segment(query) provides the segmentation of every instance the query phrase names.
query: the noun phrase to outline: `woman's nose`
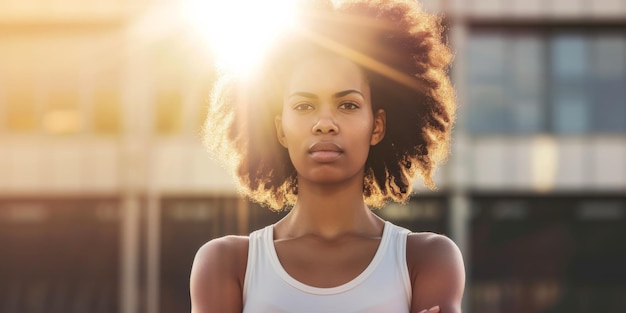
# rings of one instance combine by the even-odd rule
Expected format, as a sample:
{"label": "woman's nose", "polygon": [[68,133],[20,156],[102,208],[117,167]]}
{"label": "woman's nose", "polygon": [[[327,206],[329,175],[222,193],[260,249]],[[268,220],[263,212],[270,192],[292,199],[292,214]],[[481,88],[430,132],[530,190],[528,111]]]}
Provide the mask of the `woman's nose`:
{"label": "woman's nose", "polygon": [[312,130],[314,134],[334,134],[338,133],[339,130],[337,125],[334,120],[330,114],[324,114],[323,116],[319,116]]}

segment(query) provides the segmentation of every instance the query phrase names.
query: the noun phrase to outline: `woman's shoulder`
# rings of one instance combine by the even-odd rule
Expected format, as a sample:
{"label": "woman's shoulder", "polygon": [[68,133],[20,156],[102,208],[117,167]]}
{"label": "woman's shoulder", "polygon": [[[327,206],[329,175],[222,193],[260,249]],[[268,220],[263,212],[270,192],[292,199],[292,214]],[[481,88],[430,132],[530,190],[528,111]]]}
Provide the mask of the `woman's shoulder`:
{"label": "woman's shoulder", "polygon": [[247,248],[249,239],[249,236],[227,235],[226,236],[214,238],[204,244],[197,252],[203,252],[206,250],[212,250],[217,249],[223,252],[226,252],[234,250],[238,250],[243,248]]}
{"label": "woman's shoulder", "polygon": [[412,233],[407,236],[407,264],[410,274],[413,292],[412,307],[421,308],[429,308],[436,305],[440,306],[442,312],[462,312],[460,307],[465,281],[465,274],[464,265],[460,249],[450,238],[439,234],[425,232],[423,233]]}
{"label": "woman's shoulder", "polygon": [[462,256],[460,250],[454,241],[443,235],[430,232],[419,232],[408,234],[407,241],[407,261],[409,264],[425,266],[441,264],[462,265]]}
{"label": "woman's shoulder", "polygon": [[198,249],[194,263],[197,261],[206,261],[216,265],[220,265],[224,266],[236,264],[241,262],[246,263],[248,251],[249,237],[243,236],[228,235],[210,240]]}
{"label": "woman's shoulder", "polygon": [[193,312],[241,312],[242,308],[242,289],[247,263],[248,245],[249,237],[239,236],[226,236],[211,240],[199,248],[194,259],[190,279],[190,290]]}
{"label": "woman's shoulder", "polygon": [[459,251],[458,247],[454,241],[447,236],[431,232],[412,232],[408,234],[407,241],[407,249],[416,249],[423,250],[421,249],[435,250],[432,252],[447,253],[451,253]]}
{"label": "woman's shoulder", "polygon": [[199,276],[213,276],[219,273],[219,277],[226,279],[235,279],[242,280],[246,269],[248,253],[249,237],[245,236],[239,236],[230,235],[210,240],[198,249],[193,263],[193,268]]}

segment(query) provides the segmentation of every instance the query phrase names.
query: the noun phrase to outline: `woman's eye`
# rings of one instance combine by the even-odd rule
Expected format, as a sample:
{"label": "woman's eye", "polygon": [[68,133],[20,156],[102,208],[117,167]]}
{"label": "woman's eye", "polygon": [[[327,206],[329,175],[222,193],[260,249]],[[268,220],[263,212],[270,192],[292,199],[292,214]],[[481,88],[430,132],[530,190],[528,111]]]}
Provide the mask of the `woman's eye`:
{"label": "woman's eye", "polygon": [[301,103],[294,106],[294,110],[302,111],[303,110],[309,110],[313,109],[313,106],[311,104],[305,103]]}
{"label": "woman's eye", "polygon": [[344,109],[352,110],[360,108],[359,107],[359,105],[355,103],[351,102],[345,102],[340,105],[339,108]]}

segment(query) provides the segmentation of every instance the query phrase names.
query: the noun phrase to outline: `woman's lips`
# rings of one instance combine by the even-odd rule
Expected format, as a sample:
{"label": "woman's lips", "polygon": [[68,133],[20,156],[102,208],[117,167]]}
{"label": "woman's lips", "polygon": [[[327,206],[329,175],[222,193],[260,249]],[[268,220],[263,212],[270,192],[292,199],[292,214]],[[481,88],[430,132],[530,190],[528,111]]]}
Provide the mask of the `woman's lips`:
{"label": "woman's lips", "polygon": [[336,160],[340,157],[342,153],[341,152],[333,151],[316,151],[310,153],[311,158],[316,161],[322,163],[328,163],[332,162]]}
{"label": "woman's lips", "polygon": [[313,160],[322,163],[329,163],[334,161],[338,159],[343,153],[343,149],[339,145],[332,142],[317,142],[309,147],[309,154]]}

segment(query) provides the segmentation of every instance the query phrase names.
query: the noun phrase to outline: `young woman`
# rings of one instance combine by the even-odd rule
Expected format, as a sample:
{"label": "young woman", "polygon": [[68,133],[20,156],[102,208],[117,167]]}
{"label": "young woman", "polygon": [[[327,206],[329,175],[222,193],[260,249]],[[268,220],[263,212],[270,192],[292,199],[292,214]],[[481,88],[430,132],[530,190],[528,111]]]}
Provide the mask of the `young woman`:
{"label": "young woman", "polygon": [[265,57],[262,69],[244,80],[223,77],[215,87],[206,124],[206,143],[215,154],[232,165],[243,192],[252,199],[276,210],[288,208],[289,212],[281,221],[252,233],[249,237],[228,236],[212,240],[200,248],[195,258],[190,281],[193,313],[266,312],[436,312],[451,313],[460,312],[465,277],[461,254],[455,244],[445,236],[429,233],[412,233],[381,219],[370,210],[369,206],[378,207],[389,201],[403,202],[409,197],[414,177],[420,176],[427,186],[433,187],[432,171],[447,155],[455,108],[453,91],[446,72],[452,56],[442,40],[439,19],[423,12],[415,1],[387,0],[363,0],[336,4],[326,1],[312,1],[301,9],[299,29],[281,39]]}

